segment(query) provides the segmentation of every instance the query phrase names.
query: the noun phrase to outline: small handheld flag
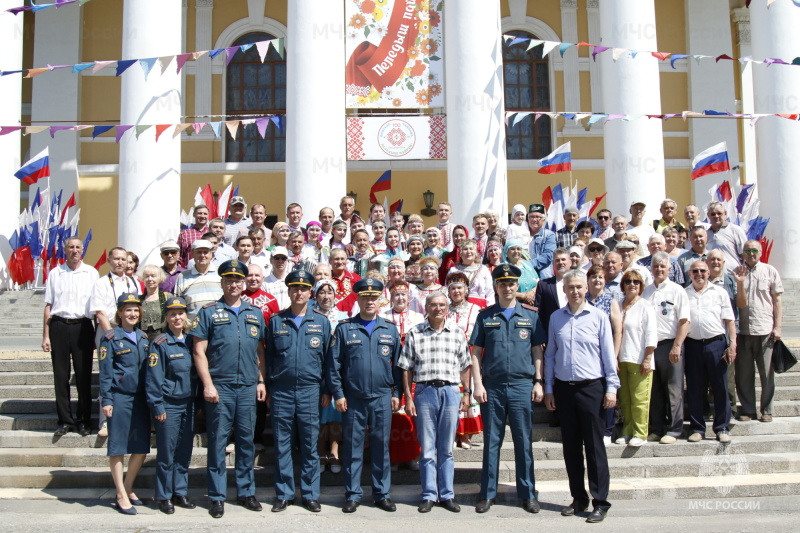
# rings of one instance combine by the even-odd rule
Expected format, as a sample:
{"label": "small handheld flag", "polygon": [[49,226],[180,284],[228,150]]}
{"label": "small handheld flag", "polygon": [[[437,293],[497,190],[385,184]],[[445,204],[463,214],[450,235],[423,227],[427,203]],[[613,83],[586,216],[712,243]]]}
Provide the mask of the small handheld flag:
{"label": "small handheld flag", "polygon": [[13,175],[28,185],[34,185],[40,179],[50,177],[49,156],[49,148],[45,149],[23,165],[24,166]]}
{"label": "small handheld flag", "polygon": [[380,192],[387,191],[391,189],[391,170],[386,170],[381,176],[373,185],[370,190],[370,194],[369,195],[371,203],[377,203],[378,201],[374,193]]}
{"label": "small handheld flag", "polygon": [[556,149],[556,150],[546,157],[538,161],[538,162],[541,167],[537,172],[541,174],[551,174],[570,171],[572,170],[571,163],[571,142],[567,142]]}
{"label": "small handheld flag", "polygon": [[692,180],[697,179],[703,176],[715,173],[730,171],[730,166],[728,156],[726,143],[722,142],[702,152],[693,159],[691,176]]}

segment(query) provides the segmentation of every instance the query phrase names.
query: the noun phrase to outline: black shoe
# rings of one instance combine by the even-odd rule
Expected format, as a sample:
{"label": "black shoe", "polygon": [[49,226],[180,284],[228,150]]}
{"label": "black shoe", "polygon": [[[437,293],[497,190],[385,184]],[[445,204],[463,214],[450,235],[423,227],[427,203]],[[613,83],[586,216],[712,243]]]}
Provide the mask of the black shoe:
{"label": "black shoe", "polygon": [[538,500],[535,498],[529,500],[527,499],[522,501],[522,508],[526,511],[530,513],[539,513],[541,509]]}
{"label": "black shoe", "polygon": [[549,427],[553,428],[562,426],[559,418],[553,418],[549,423]]}
{"label": "black shoe", "polygon": [[169,500],[160,500],[158,503],[159,510],[165,514],[174,514],[175,510],[173,503]]}
{"label": "black shoe", "polygon": [[143,501],[141,499],[135,498],[129,498],[130,501],[132,505],[137,506],[143,506],[145,505]]}
{"label": "black shoe", "polygon": [[302,499],[302,504],[304,508],[311,512],[317,513],[321,511],[321,507],[320,502],[316,500]]}
{"label": "black shoe", "polygon": [[79,424],[77,430],[78,433],[83,437],[90,435],[91,432],[88,425],[84,424]]}
{"label": "black shoe", "polygon": [[282,500],[277,498],[273,501],[273,505],[271,511],[274,512],[280,512],[286,510],[286,508],[294,503],[293,500]]}
{"label": "black shoe", "polygon": [[561,516],[573,516],[576,514],[583,512],[588,508],[588,504],[583,504],[573,501],[569,506],[565,507],[561,510]]}
{"label": "black shoe", "polygon": [[454,513],[459,513],[461,509],[459,505],[452,499],[448,499],[446,500],[441,500],[439,504],[442,508]]}
{"label": "black shoe", "polygon": [[75,431],[75,427],[69,424],[63,424],[58,427],[58,428],[54,433],[54,437],[60,437],[65,435],[68,433],[73,432]]}
{"label": "black shoe", "polygon": [[480,500],[477,505],[475,509],[476,513],[484,513],[488,512],[491,507],[495,503],[494,499],[490,499],[486,500]]}
{"label": "black shoe", "polygon": [[219,501],[213,500],[215,501],[210,501],[210,504],[208,510],[209,515],[213,518],[221,518],[224,514],[224,501]]}
{"label": "black shoe", "polygon": [[172,503],[177,506],[186,509],[195,509],[197,505],[188,500],[186,496],[172,496]]}
{"label": "black shoe", "polygon": [[434,502],[430,500],[422,500],[419,505],[418,508],[418,512],[421,513],[427,513],[431,511]]}
{"label": "black shoe", "polygon": [[137,510],[133,506],[127,509],[123,509],[119,504],[119,501],[117,500],[115,507],[121,514],[128,515],[138,515]]}
{"label": "black shoe", "polygon": [[360,505],[360,502],[353,500],[347,500],[342,508],[342,512],[345,513],[354,513]]}
{"label": "black shoe", "polygon": [[387,512],[396,512],[396,506],[389,498],[381,500],[375,501],[375,506],[380,509]]}
{"label": "black shoe", "polygon": [[243,498],[237,498],[237,504],[251,511],[258,512],[262,511],[262,507],[256,498],[256,497],[251,495]]}
{"label": "black shoe", "polygon": [[595,508],[591,513],[586,520],[587,523],[598,523],[603,521],[607,513],[606,509],[599,508]]}

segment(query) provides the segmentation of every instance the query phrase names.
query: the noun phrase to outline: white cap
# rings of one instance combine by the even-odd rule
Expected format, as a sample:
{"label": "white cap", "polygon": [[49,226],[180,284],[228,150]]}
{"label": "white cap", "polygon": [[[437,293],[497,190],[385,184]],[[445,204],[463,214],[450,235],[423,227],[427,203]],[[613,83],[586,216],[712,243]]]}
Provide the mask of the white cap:
{"label": "white cap", "polygon": [[282,246],[276,246],[271,252],[271,257],[275,257],[276,255],[280,255],[284,256],[288,258],[289,257],[289,253],[286,247]]}
{"label": "white cap", "polygon": [[204,239],[200,239],[193,242],[191,246],[192,250],[195,250],[199,248],[205,248],[210,250],[214,248],[213,244],[209,241]]}

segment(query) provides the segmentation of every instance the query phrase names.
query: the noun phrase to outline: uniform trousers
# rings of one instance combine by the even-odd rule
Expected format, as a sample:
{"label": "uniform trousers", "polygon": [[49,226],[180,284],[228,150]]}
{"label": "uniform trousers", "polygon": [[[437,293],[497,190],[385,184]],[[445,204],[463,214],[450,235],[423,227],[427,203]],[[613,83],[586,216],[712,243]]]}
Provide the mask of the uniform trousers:
{"label": "uniform trousers", "polygon": [[254,462],[254,447],[253,436],[256,413],[256,384],[252,385],[215,385],[219,398],[219,403],[206,402],[206,418],[208,441],[208,495],[211,500],[222,501],[226,499],[227,487],[226,446],[232,431],[235,435],[235,479],[238,499],[255,495]]}
{"label": "uniform trousers", "polygon": [[706,427],[703,404],[707,389],[705,384],[710,383],[714,401],[715,412],[713,424],[713,429],[715,433],[727,432],[731,414],[731,408],[727,390],[728,366],[723,358],[726,347],[726,343],[724,337],[720,335],[718,339],[707,341],[695,340],[687,337],[685,344],[685,369],[687,388],[687,397],[690,419],[690,432],[705,435]]}
{"label": "uniform trousers", "polygon": [[[91,387],[94,341],[94,329],[89,319],[83,319],[79,323],[69,324],[54,316],[50,320],[51,357],[53,369],[55,398],[59,426],[65,424],[74,426],[78,423],[84,423],[89,427],[91,423]],[[74,370],[78,399],[76,417],[72,416],[70,396],[70,359]]]}
{"label": "uniform trousers", "polygon": [[320,420],[320,386],[270,387],[270,400],[271,419],[276,451],[276,467],[274,473],[276,498],[282,500],[293,500],[295,496],[294,465],[292,455],[293,444],[298,441],[300,450],[300,485],[302,498],[308,500],[319,500],[320,490],[320,465],[318,451],[318,444]]}
{"label": "uniform trousers", "polygon": [[761,385],[760,410],[761,414],[773,415],[773,403],[775,392],[775,375],[772,364],[773,344],[770,339],[770,335],[747,335],[739,334],[737,338],[737,357],[734,362],[735,370],[736,388],[741,406],[741,414],[757,414],[756,405],[755,376],[755,369],[757,367]]}
{"label": "uniform trousers", "polygon": [[583,505],[588,505],[589,499],[584,482],[584,447],[586,451],[586,466],[588,470],[589,490],[592,497],[593,508],[609,509],[611,505],[607,500],[609,491],[610,479],[606,450],[603,440],[605,424],[605,415],[603,405],[606,386],[605,378],[575,382],[566,382],[555,379],[553,390],[556,404],[561,415],[562,448],[569,481],[571,495],[574,501]]}
{"label": "uniform trousers", "polygon": [[175,496],[187,496],[188,490],[188,470],[192,455],[193,447],[194,423],[194,397],[189,399],[172,401],[165,399],[164,404],[166,418],[164,422],[154,421],[156,436],[157,456],[155,500],[167,500]]}
{"label": "uniform trousers", "polygon": [[674,339],[670,339],[665,342],[659,342],[654,354],[655,369],[653,373],[652,389],[650,407],[650,430],[659,435],[667,435],[677,438],[683,434],[684,413],[683,393],[684,373],[684,360],[682,356],[677,363],[670,362],[669,353],[672,348]]}
{"label": "uniform trousers", "polygon": [[522,381],[510,383],[496,383],[484,382],[488,400],[481,404],[481,414],[484,425],[484,440],[483,465],[481,479],[480,499],[495,499],[497,492],[500,452],[505,435],[506,420],[508,419],[514,445],[517,495],[519,499],[528,500],[535,498],[534,464],[531,439],[533,406],[532,397],[533,381]]}
{"label": "uniform trousers", "polygon": [[390,468],[389,446],[392,416],[391,403],[391,394],[387,391],[384,395],[369,399],[347,398],[348,410],[343,414],[342,429],[342,446],[341,457],[343,464],[346,495],[347,500],[360,501],[363,495],[361,480],[366,429],[369,428],[370,442],[372,495],[375,502],[390,498],[391,473]]}

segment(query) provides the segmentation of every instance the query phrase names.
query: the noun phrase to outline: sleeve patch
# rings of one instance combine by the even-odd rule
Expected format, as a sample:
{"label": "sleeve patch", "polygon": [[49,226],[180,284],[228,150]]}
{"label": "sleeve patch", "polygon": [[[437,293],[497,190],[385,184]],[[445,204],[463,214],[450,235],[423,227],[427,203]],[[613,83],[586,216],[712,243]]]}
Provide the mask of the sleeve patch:
{"label": "sleeve patch", "polygon": [[156,367],[158,363],[159,357],[157,353],[150,353],[149,357],[148,358],[148,363],[150,367]]}
{"label": "sleeve patch", "polygon": [[103,346],[102,345],[99,349],[98,360],[101,361],[105,359],[107,355],[107,347]]}

